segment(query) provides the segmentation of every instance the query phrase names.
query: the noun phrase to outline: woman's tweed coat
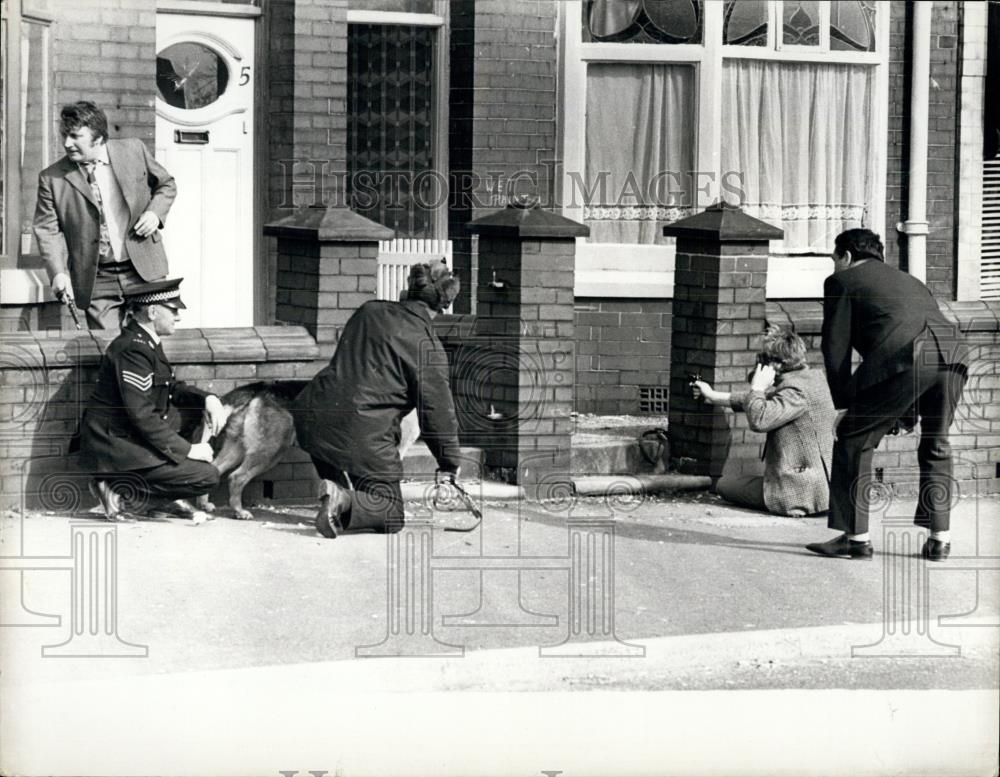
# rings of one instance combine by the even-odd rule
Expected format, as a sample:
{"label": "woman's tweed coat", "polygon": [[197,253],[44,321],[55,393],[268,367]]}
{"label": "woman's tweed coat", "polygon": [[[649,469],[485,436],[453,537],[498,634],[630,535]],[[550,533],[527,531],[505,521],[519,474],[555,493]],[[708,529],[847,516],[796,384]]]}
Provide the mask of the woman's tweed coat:
{"label": "woman's tweed coat", "polygon": [[744,410],[751,430],[767,434],[764,453],[765,469],[763,489],[765,504],[770,513],[787,515],[794,509],[810,514],[826,511],[829,505],[829,476],[833,443],[833,423],[836,413],[824,373],[806,368],[780,373],[773,387],[764,392],[750,391],[732,395],[730,402],[733,410]]}

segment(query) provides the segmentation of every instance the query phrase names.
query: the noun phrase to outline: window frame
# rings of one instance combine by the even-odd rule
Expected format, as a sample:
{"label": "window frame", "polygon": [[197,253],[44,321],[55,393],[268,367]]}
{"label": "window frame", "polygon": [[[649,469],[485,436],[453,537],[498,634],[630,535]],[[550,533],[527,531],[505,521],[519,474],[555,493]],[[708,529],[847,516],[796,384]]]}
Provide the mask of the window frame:
{"label": "window frame", "polygon": [[[20,304],[46,302],[52,299],[47,274],[37,261],[27,258],[36,256],[21,248],[21,224],[25,216],[22,212],[22,155],[21,129],[22,117],[20,90],[22,70],[21,63],[21,37],[24,24],[37,24],[43,27],[42,66],[44,75],[41,84],[31,86],[41,89],[42,120],[42,170],[51,162],[52,132],[50,117],[51,85],[50,54],[52,17],[35,9],[21,0],[6,0],[2,17],[6,24],[6,37],[3,41],[5,105],[4,112],[3,189],[3,238],[6,245],[0,246],[0,304]],[[26,259],[29,265],[33,263],[39,267],[22,267]]]}
{"label": "window frame", "polygon": [[[347,24],[418,26],[436,28],[433,57],[434,83],[432,98],[432,112],[436,123],[433,148],[434,170],[446,181],[448,174],[448,139],[449,111],[448,107],[450,19],[449,0],[434,0],[434,13],[418,13],[362,10],[347,9]],[[432,220],[434,239],[446,239],[448,230],[448,196],[443,196],[435,209]]]}
{"label": "window frame", "polygon": [[[698,170],[713,174],[712,180],[700,179],[694,207],[700,210],[719,200],[721,193],[722,71],[725,60],[735,59],[868,65],[876,69],[871,111],[876,154],[869,195],[870,213],[868,221],[878,233],[884,231],[887,169],[890,3],[876,3],[876,50],[872,52],[829,50],[830,0],[820,0],[821,20],[827,21],[818,46],[781,46],[780,26],[783,0],[769,0],[768,46],[742,46],[723,43],[724,0],[703,0],[703,43],[695,44],[584,43],[582,39],[583,0],[560,3],[559,36],[561,63],[559,93],[559,150],[563,168],[558,180],[558,199],[566,216],[583,223],[583,203],[574,202],[573,174],[583,175],[585,170],[587,65],[598,62],[685,64],[695,67],[696,87],[694,157]],[[673,297],[674,245],[592,244],[585,238],[577,238],[576,296]],[[770,253],[767,298],[813,298],[822,296],[822,281],[831,271],[828,255]]]}

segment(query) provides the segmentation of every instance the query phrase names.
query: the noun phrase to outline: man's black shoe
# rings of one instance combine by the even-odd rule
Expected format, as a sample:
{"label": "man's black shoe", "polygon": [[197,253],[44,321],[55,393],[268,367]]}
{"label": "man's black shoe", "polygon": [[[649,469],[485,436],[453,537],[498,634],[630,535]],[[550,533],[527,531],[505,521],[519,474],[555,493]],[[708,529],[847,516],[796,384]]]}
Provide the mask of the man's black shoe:
{"label": "man's black shoe", "polygon": [[833,557],[855,559],[871,559],[874,553],[871,541],[853,541],[848,539],[845,533],[834,539],[823,543],[814,543],[806,545],[806,549],[817,554]]}
{"label": "man's black shoe", "polygon": [[930,538],[925,541],[922,551],[922,556],[929,561],[944,561],[950,555],[951,543]]}

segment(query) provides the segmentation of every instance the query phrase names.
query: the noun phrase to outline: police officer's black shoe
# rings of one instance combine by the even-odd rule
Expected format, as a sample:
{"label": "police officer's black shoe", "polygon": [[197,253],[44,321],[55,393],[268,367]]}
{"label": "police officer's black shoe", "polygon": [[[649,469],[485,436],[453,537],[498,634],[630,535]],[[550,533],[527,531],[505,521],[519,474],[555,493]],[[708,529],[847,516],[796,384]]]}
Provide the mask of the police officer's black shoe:
{"label": "police officer's black shoe", "polygon": [[115,493],[108,480],[94,479],[88,482],[90,493],[99,500],[105,513],[105,519],[110,522],[119,523],[128,523],[135,522],[136,518],[122,509],[119,495]]}

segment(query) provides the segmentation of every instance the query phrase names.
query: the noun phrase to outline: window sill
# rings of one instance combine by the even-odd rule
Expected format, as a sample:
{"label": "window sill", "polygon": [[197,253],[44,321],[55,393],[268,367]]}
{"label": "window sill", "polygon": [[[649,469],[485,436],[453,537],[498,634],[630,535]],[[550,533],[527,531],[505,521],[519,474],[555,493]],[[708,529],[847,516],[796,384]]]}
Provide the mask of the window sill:
{"label": "window sill", "polygon": [[29,269],[1,268],[0,273],[0,304],[8,305],[21,304],[39,304],[55,301],[51,291],[46,271],[42,269]]}

